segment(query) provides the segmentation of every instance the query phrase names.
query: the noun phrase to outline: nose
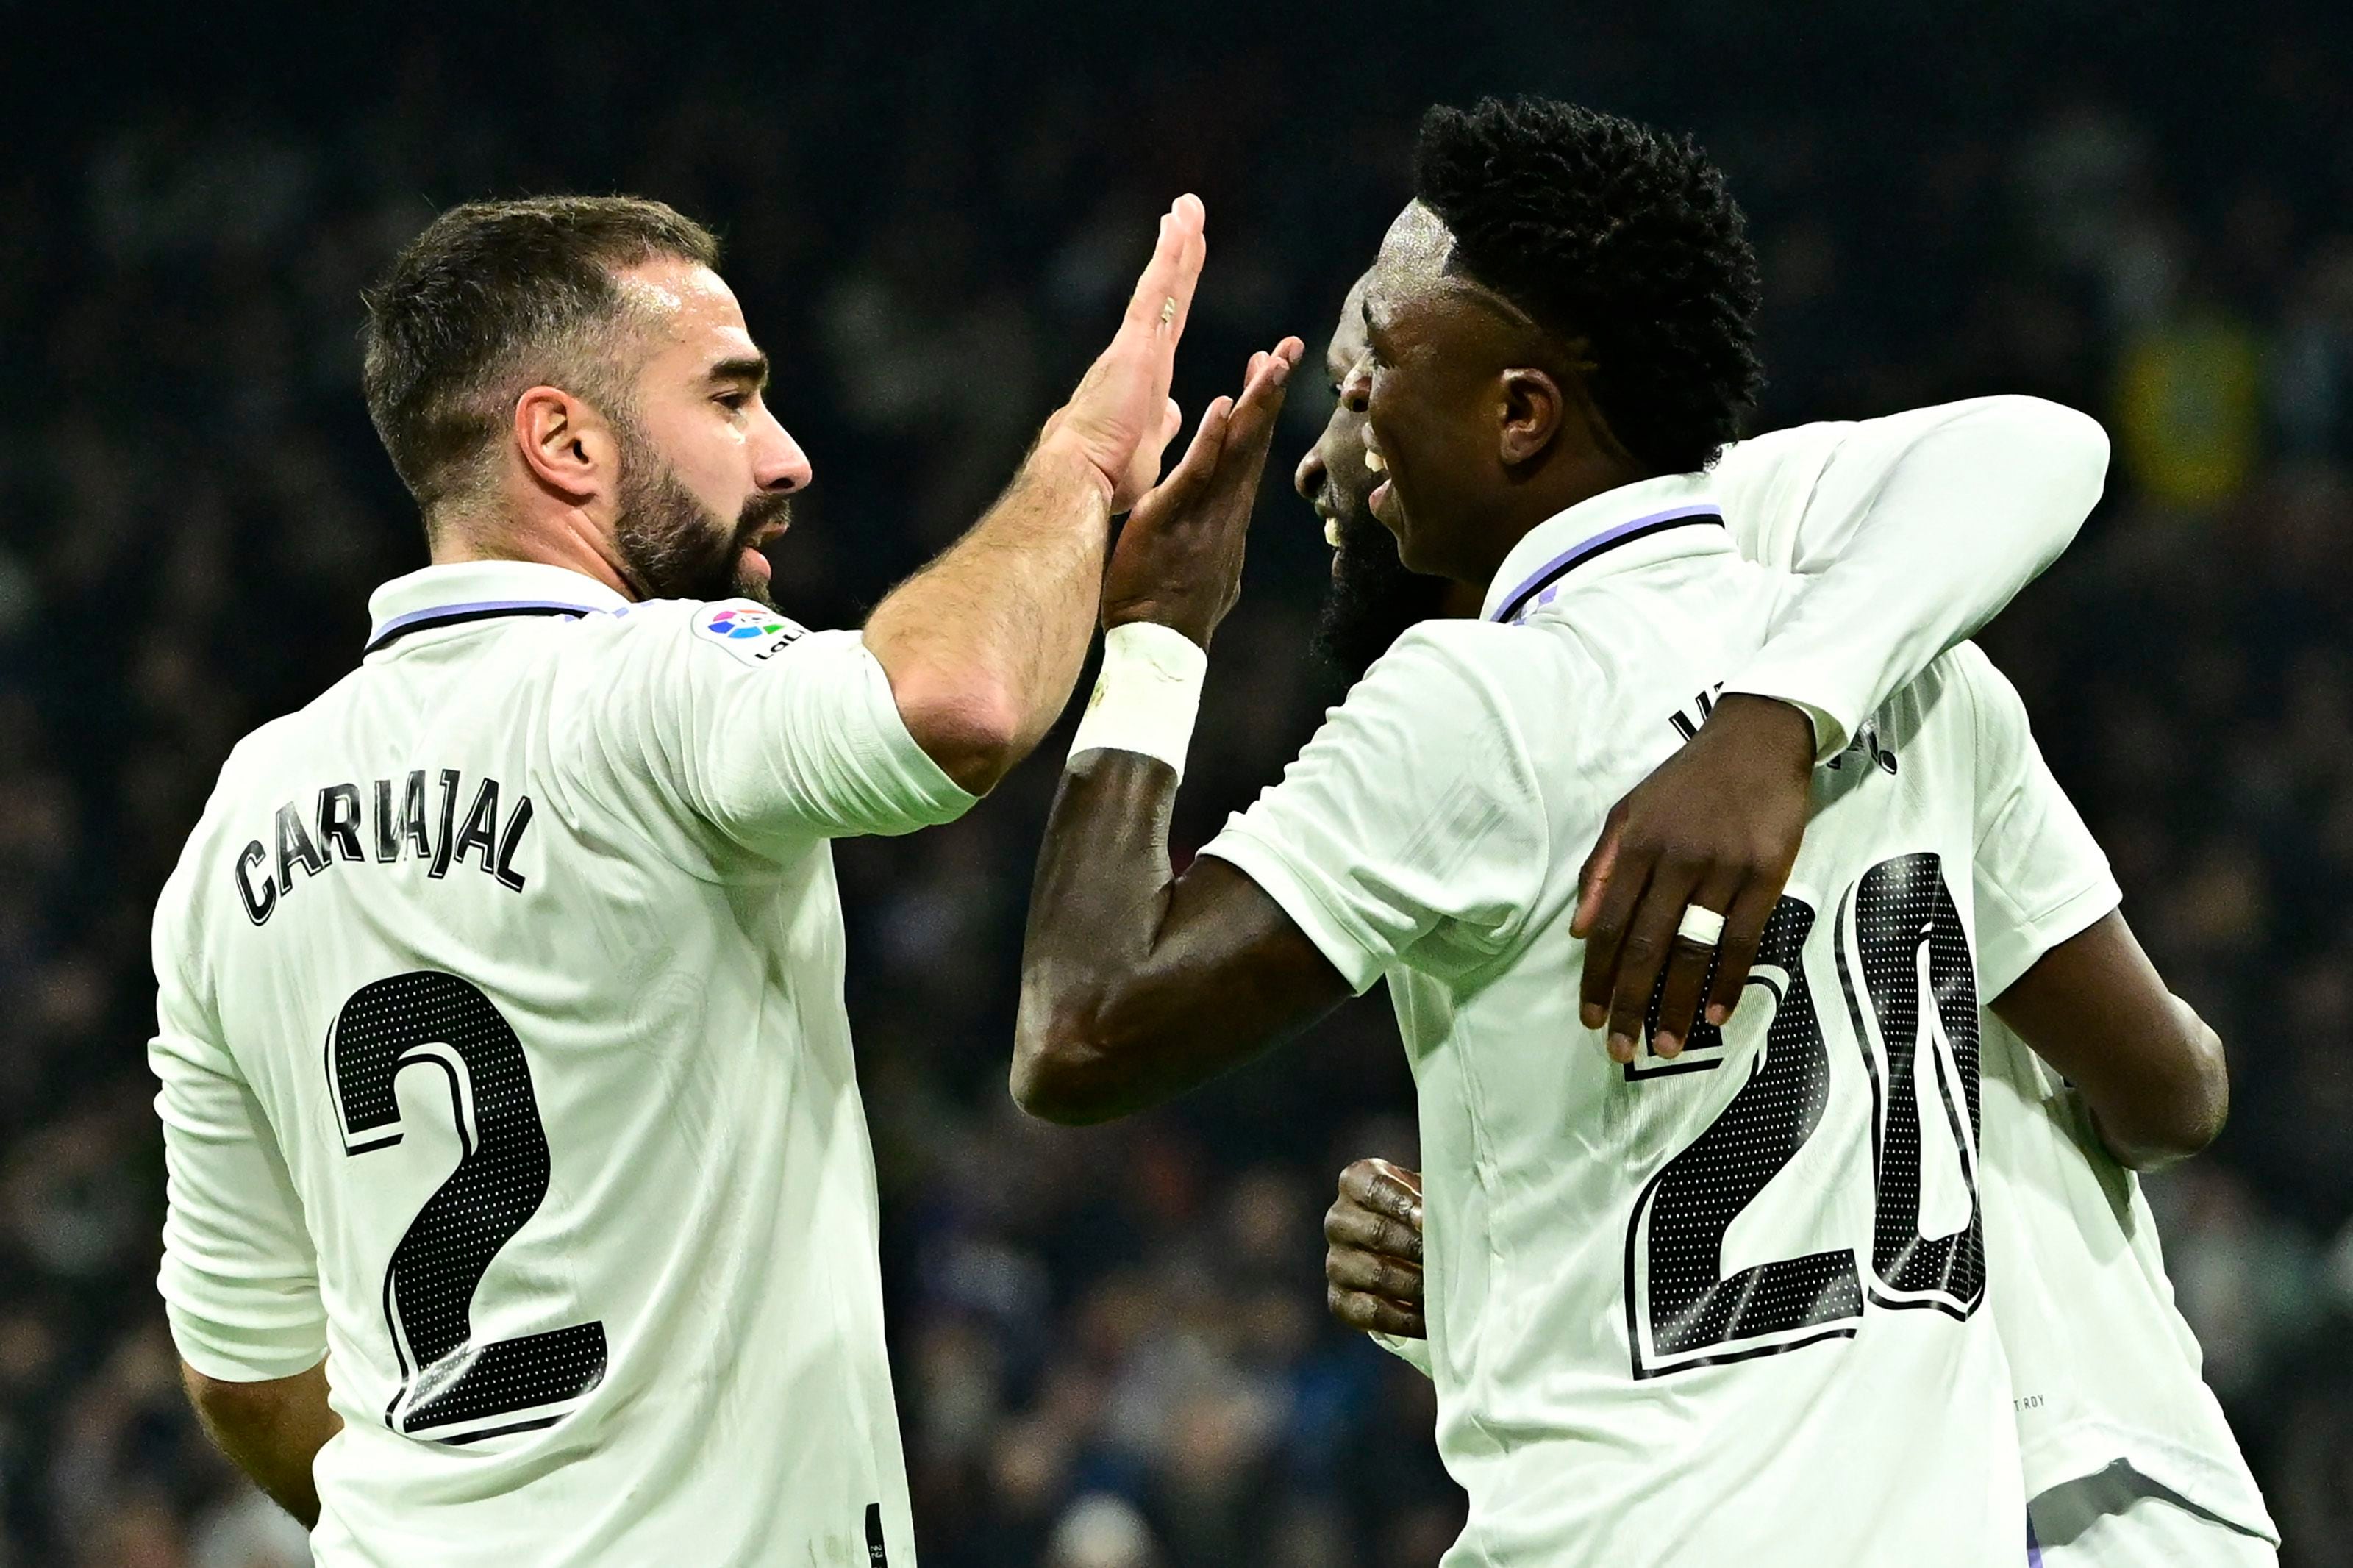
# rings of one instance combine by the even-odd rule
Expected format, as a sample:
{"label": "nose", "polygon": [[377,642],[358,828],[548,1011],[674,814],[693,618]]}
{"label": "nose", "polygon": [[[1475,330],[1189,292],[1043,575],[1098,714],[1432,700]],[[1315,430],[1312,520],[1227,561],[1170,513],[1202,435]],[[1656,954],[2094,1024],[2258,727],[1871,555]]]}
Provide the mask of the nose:
{"label": "nose", "polygon": [[1312,504],[1318,499],[1327,471],[1322,454],[1323,442],[1320,440],[1303,456],[1296,468],[1293,480],[1296,492]]}
{"label": "nose", "polygon": [[1340,406],[1350,414],[1363,416],[1367,412],[1372,381],[1370,363],[1367,357],[1360,356],[1352,366],[1337,390]]}
{"label": "nose", "polygon": [[807,454],[792,435],[772,418],[773,434],[763,446],[754,478],[763,491],[791,493],[806,489],[813,480],[813,467]]}

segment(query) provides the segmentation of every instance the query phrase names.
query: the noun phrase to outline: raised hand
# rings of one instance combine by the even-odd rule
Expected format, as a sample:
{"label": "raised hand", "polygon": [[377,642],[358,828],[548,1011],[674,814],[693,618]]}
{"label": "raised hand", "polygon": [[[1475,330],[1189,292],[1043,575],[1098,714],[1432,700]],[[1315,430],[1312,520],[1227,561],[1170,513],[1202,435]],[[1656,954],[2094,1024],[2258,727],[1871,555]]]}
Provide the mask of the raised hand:
{"label": "raised hand", "polygon": [[1427,1338],[1423,1291],[1421,1181],[1419,1173],[1378,1159],[1364,1159],[1350,1164],[1341,1174],[1337,1199],[1325,1216],[1327,1306],[1336,1319],[1351,1328],[1407,1338]]}
{"label": "raised hand", "polygon": [[1172,626],[1203,647],[1238,597],[1249,523],[1290,374],[1304,351],[1299,339],[1286,337],[1273,350],[1251,355],[1240,399],[1221,396],[1210,403],[1183,458],[1164,481],[1137,500],[1114,548],[1105,581],[1103,613],[1105,627],[1145,619]]}
{"label": "raised hand", "polygon": [[1198,197],[1187,194],[1162,218],[1155,253],[1139,278],[1119,330],[1063,407],[1049,419],[1039,437],[1040,447],[1065,444],[1092,465],[1107,487],[1113,513],[1128,510],[1155,482],[1164,448],[1180,426],[1180,413],[1168,396],[1176,349],[1182,334],[1206,255],[1205,208]]}

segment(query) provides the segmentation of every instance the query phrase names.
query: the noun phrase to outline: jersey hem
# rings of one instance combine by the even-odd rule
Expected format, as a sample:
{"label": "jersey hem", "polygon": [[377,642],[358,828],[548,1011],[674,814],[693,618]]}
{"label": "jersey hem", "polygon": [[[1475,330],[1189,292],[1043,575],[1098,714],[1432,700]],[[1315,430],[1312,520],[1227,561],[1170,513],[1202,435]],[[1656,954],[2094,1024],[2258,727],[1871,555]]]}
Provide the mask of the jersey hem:
{"label": "jersey hem", "polygon": [[2119,1460],[2147,1479],[2170,1489],[2232,1529],[2278,1547],[2280,1535],[2254,1480],[2242,1468],[2158,1435],[2094,1418],[2073,1424],[2068,1431],[2021,1446],[2023,1468],[2038,1477],[2029,1500],[2104,1471]]}

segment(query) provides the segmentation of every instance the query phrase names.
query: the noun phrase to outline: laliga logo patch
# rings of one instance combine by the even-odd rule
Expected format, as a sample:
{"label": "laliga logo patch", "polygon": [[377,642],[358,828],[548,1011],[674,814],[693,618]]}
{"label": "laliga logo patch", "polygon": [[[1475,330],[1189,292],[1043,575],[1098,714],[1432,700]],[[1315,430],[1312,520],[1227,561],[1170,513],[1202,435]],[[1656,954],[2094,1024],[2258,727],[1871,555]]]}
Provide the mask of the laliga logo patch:
{"label": "laliga logo patch", "polygon": [[706,609],[697,621],[697,632],[718,642],[747,665],[764,662],[806,635],[806,628],[769,609],[744,601],[733,601]]}

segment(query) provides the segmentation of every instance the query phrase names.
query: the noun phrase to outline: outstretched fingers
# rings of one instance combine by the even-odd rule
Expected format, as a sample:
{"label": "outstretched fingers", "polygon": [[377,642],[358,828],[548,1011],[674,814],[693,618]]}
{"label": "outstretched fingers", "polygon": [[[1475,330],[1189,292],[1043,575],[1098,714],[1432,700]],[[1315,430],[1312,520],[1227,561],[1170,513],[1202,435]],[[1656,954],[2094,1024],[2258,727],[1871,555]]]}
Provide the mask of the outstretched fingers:
{"label": "outstretched fingers", "polygon": [[1123,331],[1162,345],[1171,353],[1182,335],[1206,257],[1205,209],[1198,197],[1188,194],[1179,198],[1161,219],[1155,252],[1139,277],[1123,323]]}
{"label": "outstretched fingers", "polygon": [[1213,400],[1203,414],[1193,438],[1176,468],[1166,476],[1159,487],[1171,501],[1182,501],[1198,493],[1215,475],[1229,437],[1234,399],[1222,395]]}

